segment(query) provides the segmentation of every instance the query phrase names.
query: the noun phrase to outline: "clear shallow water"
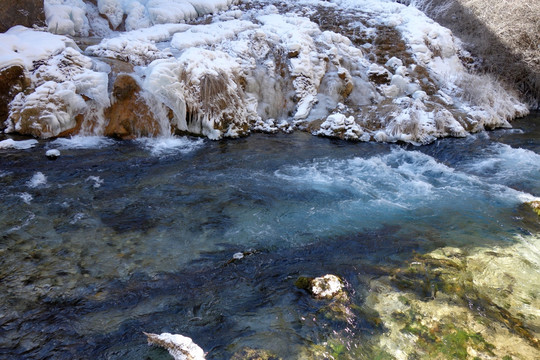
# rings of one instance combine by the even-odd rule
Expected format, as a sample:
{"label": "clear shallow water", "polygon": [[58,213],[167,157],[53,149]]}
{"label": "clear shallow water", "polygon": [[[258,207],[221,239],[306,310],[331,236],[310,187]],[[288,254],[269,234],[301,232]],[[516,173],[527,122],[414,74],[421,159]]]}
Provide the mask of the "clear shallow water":
{"label": "clear shallow water", "polygon": [[[529,236],[539,231],[539,219],[520,204],[540,195],[540,117],[532,116],[516,122],[514,129],[479,134],[462,139],[446,139],[424,147],[344,142],[314,137],[304,133],[273,135],[256,134],[244,139],[213,142],[193,138],[153,139],[119,142],[101,138],[60,139],[41,143],[29,150],[0,149],[1,245],[0,275],[2,280],[0,354],[17,358],[109,358],[113,359],[168,358],[164,350],[148,348],[142,331],[180,333],[191,337],[208,352],[208,359],[226,359],[242,347],[267,348],[286,358],[298,358],[307,345],[323,343],[331,334],[340,333],[342,343],[361,345],[365,358],[372,358],[377,336],[387,331],[364,304],[373,279],[385,276],[416,256],[448,245],[464,249],[514,246],[516,235]],[[318,276],[329,272],[344,277],[358,313],[347,325],[320,316],[321,304],[293,286],[299,275]],[[46,160],[45,150],[57,147],[63,155],[56,161]],[[243,260],[230,262],[234,252],[250,252]]]}

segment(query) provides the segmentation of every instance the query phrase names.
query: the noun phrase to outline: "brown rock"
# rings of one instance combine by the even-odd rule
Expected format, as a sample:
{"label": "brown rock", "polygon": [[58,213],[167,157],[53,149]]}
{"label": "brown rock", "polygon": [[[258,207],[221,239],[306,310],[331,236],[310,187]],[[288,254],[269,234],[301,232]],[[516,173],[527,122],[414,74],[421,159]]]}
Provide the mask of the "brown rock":
{"label": "brown rock", "polygon": [[3,0],[0,7],[0,32],[5,32],[10,28],[16,25],[22,25],[28,27],[32,27],[32,25],[37,25],[41,26],[44,25],[45,17],[43,8],[44,4],[44,0]]}
{"label": "brown rock", "polygon": [[0,70],[0,130],[3,130],[5,126],[4,123],[9,114],[9,104],[18,92],[24,91],[30,84],[30,80],[26,77],[23,66],[15,65]]}
{"label": "brown rock", "polygon": [[114,98],[113,103],[110,108],[106,110],[105,117],[110,120],[105,130],[105,135],[125,139],[129,139],[141,136],[157,136],[160,132],[160,127],[148,106],[140,95],[141,88],[133,77],[128,74],[121,74],[117,76],[114,84],[112,93]]}

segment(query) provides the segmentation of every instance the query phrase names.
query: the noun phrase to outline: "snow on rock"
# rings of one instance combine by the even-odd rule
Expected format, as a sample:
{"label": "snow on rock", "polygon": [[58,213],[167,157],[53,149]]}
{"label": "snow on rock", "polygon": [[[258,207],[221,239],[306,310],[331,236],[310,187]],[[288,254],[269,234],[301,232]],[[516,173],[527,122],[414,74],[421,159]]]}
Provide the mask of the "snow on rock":
{"label": "snow on rock", "polygon": [[331,274],[328,274],[321,277],[314,278],[311,282],[310,292],[316,297],[321,298],[332,298],[339,294],[339,293],[343,291],[343,285],[339,277]]}
{"label": "snow on rock", "polygon": [[[306,129],[314,134],[354,140],[403,141],[415,144],[425,144],[446,136],[464,136],[468,133],[499,127],[508,127],[510,119],[527,114],[527,109],[514,95],[489,76],[476,74],[461,60],[469,56],[449,30],[434,22],[418,10],[393,1],[357,0],[336,0],[321,2],[304,0],[288,3],[270,0],[260,3],[238,3],[232,0],[99,0],[94,4],[80,0],[45,0],[49,31],[70,34],[105,34],[100,44],[87,47],[85,55],[118,59],[134,69],[133,77],[140,87],[126,104],[140,103],[146,114],[156,117],[162,136],[171,132],[202,135],[214,139],[242,136],[252,131],[275,132],[279,130]],[[20,92],[11,102],[6,130],[47,137],[77,132],[102,134],[107,127],[106,110],[110,105],[110,87],[118,71],[112,70],[110,82],[107,69],[79,53],[68,38],[17,27],[0,36],[0,42],[8,51],[0,54],[0,65],[23,65],[33,81],[31,91]],[[131,124],[125,111],[118,108],[123,129],[134,128],[121,136],[128,137],[149,131],[138,132],[136,118]],[[229,9],[217,15],[207,17],[197,24],[178,24],[191,19]],[[105,27],[98,13],[107,18]],[[124,29],[132,31],[118,32],[110,29]]]}
{"label": "snow on rock", "polygon": [[19,65],[23,66],[28,70],[32,69],[34,62],[46,59],[61,52],[67,47],[72,47],[77,48],[77,45],[70,39],[66,37],[54,35],[46,32],[33,30],[22,26],[15,26],[4,33],[0,33],[0,42],[2,50],[0,53],[0,69],[15,65]]}
{"label": "snow on rock", "polygon": [[60,155],[60,151],[56,149],[48,149],[45,154],[48,159],[52,160],[56,160]]}
{"label": "snow on rock", "polygon": [[355,121],[354,117],[352,116],[347,117],[346,115],[340,113],[336,113],[328,116],[324,122],[320,125],[320,129],[314,132],[314,135],[318,135],[332,137],[337,137],[348,140],[357,140],[368,141],[370,138],[369,134],[365,134],[359,125]]}
{"label": "snow on rock", "polygon": [[[236,1],[230,0],[98,0],[94,2],[79,0],[44,0],[47,26],[49,31],[57,34],[87,36],[91,34],[103,35],[111,30],[116,30],[124,26],[128,31],[150,27],[159,24],[178,24],[205,15],[228,9]],[[98,14],[106,18],[106,25],[100,20]]]}
{"label": "snow on rock", "polygon": [[106,38],[96,45],[90,46],[86,49],[86,53],[93,56],[115,58],[136,65],[147,65],[153,60],[165,58],[173,56],[170,52],[157,49],[156,43],[169,40],[175,33],[183,32],[189,29],[190,25],[180,24],[166,24],[164,25],[157,25],[147,29],[141,29],[123,33],[115,37]]}
{"label": "snow on rock", "polygon": [[191,338],[177,334],[163,333],[161,334],[143,333],[147,336],[148,344],[160,346],[168,350],[175,360],[204,360],[205,356],[204,351],[196,344],[195,344]]}
{"label": "snow on rock", "polygon": [[[27,91],[17,94],[10,105],[10,113],[6,123],[6,132],[13,132],[45,138],[53,137],[81,125],[82,119],[77,119],[77,115],[85,115],[89,118],[96,118],[110,103],[108,93],[108,75],[105,73],[92,71],[93,62],[71,47],[66,47],[60,53],[49,58],[34,62],[31,75],[33,91]],[[64,37],[56,36],[55,41],[60,41]]]}

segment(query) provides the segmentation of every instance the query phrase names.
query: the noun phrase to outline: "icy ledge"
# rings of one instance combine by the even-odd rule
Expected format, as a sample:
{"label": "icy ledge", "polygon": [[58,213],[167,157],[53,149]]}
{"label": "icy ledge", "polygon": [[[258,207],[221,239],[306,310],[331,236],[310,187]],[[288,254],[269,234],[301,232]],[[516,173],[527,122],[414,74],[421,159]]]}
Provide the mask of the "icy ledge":
{"label": "icy ledge", "polygon": [[[435,23],[418,10],[392,2],[378,1],[337,1],[331,2],[298,2],[291,5],[248,7],[236,6],[207,18],[205,24],[164,24],[122,33],[112,33],[97,45],[88,47],[84,54],[67,38],[23,28],[15,28],[0,36],[0,42],[8,51],[0,60],[0,71],[16,65],[23,68],[24,78],[9,104],[9,115],[4,124],[5,130],[44,138],[81,133],[114,136],[125,138],[189,133],[215,139],[248,135],[252,131],[306,130],[316,135],[363,141],[404,142],[425,144],[445,136],[464,136],[468,133],[508,126],[511,119],[526,115],[529,110],[514,95],[489,76],[475,74],[466,64],[475,61],[465,52],[449,30]],[[63,6],[77,7],[66,1]]]}

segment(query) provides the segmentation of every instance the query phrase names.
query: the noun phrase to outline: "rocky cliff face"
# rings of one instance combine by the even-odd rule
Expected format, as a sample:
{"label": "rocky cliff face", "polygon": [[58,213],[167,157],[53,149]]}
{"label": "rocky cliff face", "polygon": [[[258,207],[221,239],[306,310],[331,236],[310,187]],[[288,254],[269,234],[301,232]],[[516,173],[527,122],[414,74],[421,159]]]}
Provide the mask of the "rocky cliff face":
{"label": "rocky cliff face", "polygon": [[0,9],[0,32],[4,32],[13,26],[18,25],[23,25],[29,27],[35,24],[38,25],[44,25],[45,18],[43,6],[44,6],[43,0],[3,0]]}

